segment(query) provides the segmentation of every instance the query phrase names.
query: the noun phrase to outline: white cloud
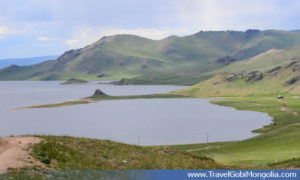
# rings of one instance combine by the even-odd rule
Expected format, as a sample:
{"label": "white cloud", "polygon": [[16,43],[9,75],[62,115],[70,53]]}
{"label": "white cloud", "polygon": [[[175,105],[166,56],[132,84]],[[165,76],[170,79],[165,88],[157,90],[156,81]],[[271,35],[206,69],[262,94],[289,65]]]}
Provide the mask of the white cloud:
{"label": "white cloud", "polygon": [[17,33],[18,31],[7,26],[0,26],[0,35],[4,35]]}
{"label": "white cloud", "polygon": [[[151,28],[141,28],[137,25],[136,28],[108,27],[103,27],[81,26],[75,29],[71,37],[67,40],[63,42],[73,48],[78,48],[92,43],[105,36],[120,34],[131,34],[157,40],[172,35],[188,35],[203,30],[243,30],[256,28],[261,29],[277,29],[282,27],[282,22],[286,22],[286,20],[282,14],[283,8],[287,10],[294,6],[298,7],[300,6],[292,3],[283,7],[278,3],[271,0],[253,0],[249,1],[233,0],[228,1],[220,0],[190,0],[186,1],[178,0],[174,0],[167,4],[161,11],[157,18],[162,24],[166,24],[166,26],[154,26]],[[165,8],[170,9],[167,14]]]}
{"label": "white cloud", "polygon": [[[197,32],[201,30],[245,30],[250,28],[267,29],[284,29],[288,30],[299,29],[299,22],[300,15],[299,11],[300,5],[300,1],[292,0],[162,0],[147,1],[131,0],[127,1],[115,0],[108,1],[98,0],[79,0],[74,1],[68,0],[63,1],[59,0],[46,0],[42,1],[34,0],[12,1],[2,1],[1,0],[0,13],[0,32],[1,46],[0,53],[1,57],[15,56],[16,47],[18,47],[19,56],[36,56],[37,53],[52,54],[58,54],[62,51],[72,48],[80,48],[92,43],[104,36],[119,34],[132,34],[145,37],[152,39],[161,39],[171,35],[186,35]],[[42,49],[39,51],[35,50],[38,48]],[[100,12],[99,7],[103,7]]]}
{"label": "white cloud", "polygon": [[41,41],[51,41],[56,40],[59,38],[54,38],[50,37],[40,36],[41,37],[37,37],[36,40]]}
{"label": "white cloud", "polygon": [[263,29],[278,28],[277,26],[281,25],[284,21],[283,21],[281,12],[291,8],[294,4],[288,5],[284,8],[274,1],[266,0],[253,0],[249,1],[233,0],[229,1],[219,0],[195,0],[183,1],[179,0],[174,2],[173,6],[175,18],[177,18],[180,23],[185,25],[190,28],[196,28],[200,30],[244,30],[250,28],[258,28]]}
{"label": "white cloud", "polygon": [[70,39],[72,40],[65,40],[64,43],[70,46],[73,46],[79,43],[79,41],[75,39]]}
{"label": "white cloud", "polygon": [[7,34],[8,30],[8,28],[4,26],[5,27],[0,27],[0,34]]}
{"label": "white cloud", "polygon": [[7,35],[15,34],[19,32],[18,31],[7,26],[0,26],[0,39],[4,39]]}

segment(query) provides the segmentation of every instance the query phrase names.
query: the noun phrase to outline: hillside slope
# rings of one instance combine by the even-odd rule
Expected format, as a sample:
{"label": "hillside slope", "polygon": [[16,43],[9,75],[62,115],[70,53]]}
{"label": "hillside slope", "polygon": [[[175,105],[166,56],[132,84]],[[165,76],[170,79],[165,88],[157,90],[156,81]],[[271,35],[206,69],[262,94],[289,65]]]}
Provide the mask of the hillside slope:
{"label": "hillside slope", "polygon": [[[151,82],[158,83],[179,84],[188,79],[194,79],[190,83],[198,82],[210,76],[203,76],[203,73],[225,66],[227,62],[223,62],[222,58],[229,57],[235,61],[247,59],[270,49],[280,49],[289,48],[300,44],[300,32],[270,30],[264,31],[252,30],[248,30],[244,32],[238,31],[215,31],[199,32],[190,36],[180,37],[173,36],[157,41],[131,35],[119,35],[104,37],[98,41],[90,45],[80,49],[67,51],[56,60],[25,67],[13,66],[0,70],[0,80],[63,80],[71,78],[90,79],[97,79],[101,78],[112,79],[131,78],[138,77],[144,79],[143,83]],[[131,83],[138,83],[134,79]]]}
{"label": "hillside slope", "polygon": [[[218,69],[213,73],[220,73],[205,81],[184,89],[172,92],[176,94],[187,95],[195,97],[219,97],[220,99],[212,101],[213,104],[233,107],[239,110],[255,111],[267,113],[272,119],[272,123],[266,125],[259,129],[252,131],[259,134],[252,138],[239,141],[203,144],[183,145],[177,146],[178,149],[185,150],[195,155],[207,156],[212,158],[221,163],[232,164],[238,164],[267,165],[273,168],[299,168],[299,156],[300,152],[299,133],[300,128],[299,123],[300,105],[299,101],[300,89],[300,47],[295,47],[284,50],[271,50],[244,61],[236,62]],[[278,95],[283,95],[283,98],[277,98]]]}
{"label": "hillside slope", "polygon": [[220,73],[215,76],[203,82],[182,90],[176,91],[179,94],[190,95],[199,97],[214,96],[234,96],[257,95],[270,95],[286,93],[295,94],[300,94],[300,47],[296,47],[284,50],[271,50],[249,59],[249,60],[237,62],[209,73]]}

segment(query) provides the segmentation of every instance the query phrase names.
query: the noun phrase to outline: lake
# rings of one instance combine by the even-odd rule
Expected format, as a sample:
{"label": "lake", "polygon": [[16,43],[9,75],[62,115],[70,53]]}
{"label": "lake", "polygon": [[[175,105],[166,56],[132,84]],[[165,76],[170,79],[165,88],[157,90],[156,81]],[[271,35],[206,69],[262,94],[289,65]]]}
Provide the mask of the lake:
{"label": "lake", "polygon": [[32,134],[59,135],[64,135],[102,139],[108,139],[131,144],[148,145],[159,145],[182,144],[238,140],[249,138],[256,135],[250,132],[270,123],[272,119],[265,113],[246,111],[238,111],[233,108],[214,105],[209,103],[210,99],[194,99],[190,98],[180,99],[149,99],[127,100],[100,101],[96,103],[55,108],[31,109],[15,111],[8,111],[9,109],[26,106],[60,102],[90,96],[98,88],[110,95],[136,95],[168,92],[174,90],[184,88],[184,86],[156,85],[131,85],[121,86],[104,84],[94,85],[59,85],[60,82],[54,81],[46,82],[34,81],[2,81],[0,84],[0,136]]}

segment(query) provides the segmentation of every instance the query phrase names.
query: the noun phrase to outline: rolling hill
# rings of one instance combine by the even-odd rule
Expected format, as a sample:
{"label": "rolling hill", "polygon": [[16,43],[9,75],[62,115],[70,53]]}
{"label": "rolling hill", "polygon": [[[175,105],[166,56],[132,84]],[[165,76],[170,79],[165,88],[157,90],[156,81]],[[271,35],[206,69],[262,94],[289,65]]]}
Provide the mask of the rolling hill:
{"label": "rolling hill", "polygon": [[[239,141],[213,143],[203,144],[181,145],[174,147],[181,150],[185,150],[195,155],[207,156],[212,158],[221,163],[232,164],[239,164],[266,165],[272,168],[299,168],[299,152],[300,147],[299,138],[299,123],[300,105],[299,101],[300,89],[300,46],[281,50],[272,49],[263,53],[244,61],[239,61],[209,72],[211,75],[217,73],[207,80],[184,89],[172,92],[175,94],[197,97],[216,97],[221,98],[211,101],[214,104],[233,107],[239,110],[255,111],[267,113],[272,119],[273,122],[258,129],[252,131],[259,134],[255,137]],[[278,95],[283,95],[279,99]],[[238,128],[233,125],[232,128]]]}
{"label": "rolling hill", "polygon": [[286,93],[293,94],[300,94],[300,45],[295,47],[283,50],[276,50],[274,49],[267,51],[247,60],[233,63],[229,65],[210,72],[207,74],[218,74],[213,77],[203,82],[197,84],[185,89],[177,91],[178,94],[190,95],[200,97],[215,96],[234,96],[257,95],[270,95]]}
{"label": "rolling hill", "polygon": [[119,35],[104,37],[98,41],[81,49],[67,51],[55,60],[29,66],[18,66],[14,65],[0,70],[0,80],[65,80],[71,78],[77,78],[89,80],[106,79],[117,79],[126,78],[121,81],[122,84],[193,84],[207,79],[215,75],[207,72],[212,72],[233,62],[247,59],[272,49],[283,49],[292,47],[296,45],[300,45],[300,32],[296,31],[290,31],[268,30],[264,31],[254,30],[248,30],[244,32],[240,31],[201,31],[192,35],[181,37],[173,36],[160,40],[152,40],[132,35]]}

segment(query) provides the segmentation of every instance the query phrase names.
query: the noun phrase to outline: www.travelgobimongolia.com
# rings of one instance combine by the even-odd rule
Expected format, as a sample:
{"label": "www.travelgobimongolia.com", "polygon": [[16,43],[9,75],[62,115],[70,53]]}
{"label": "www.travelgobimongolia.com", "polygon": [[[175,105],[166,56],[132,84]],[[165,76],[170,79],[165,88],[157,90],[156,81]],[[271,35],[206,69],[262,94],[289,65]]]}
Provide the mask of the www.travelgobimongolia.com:
{"label": "www.travelgobimongolia.com", "polygon": [[266,171],[262,172],[248,171],[249,170],[243,171],[238,171],[230,170],[223,172],[219,172],[208,170],[210,171],[204,172],[188,172],[187,175],[188,178],[258,178],[262,179],[271,178],[283,178],[296,179],[297,177],[297,173],[291,172],[286,172]]}

